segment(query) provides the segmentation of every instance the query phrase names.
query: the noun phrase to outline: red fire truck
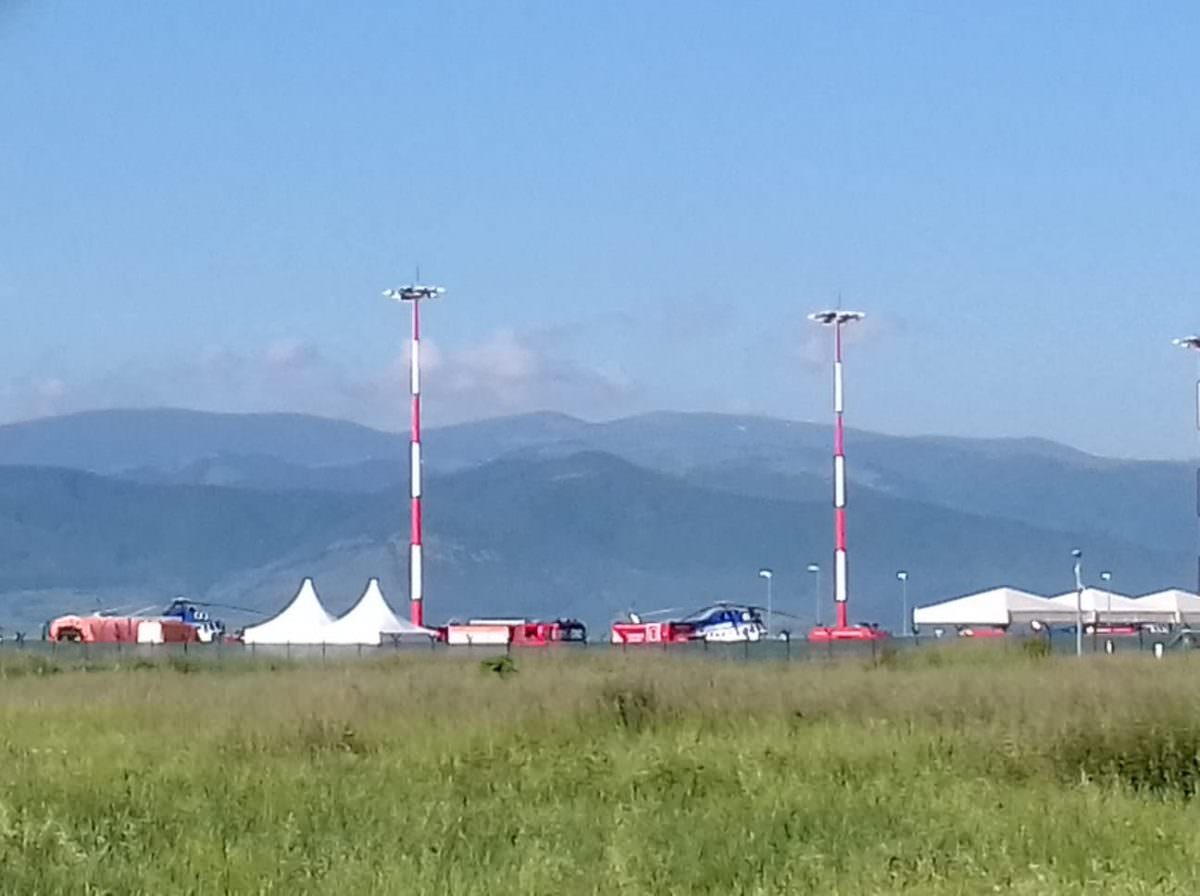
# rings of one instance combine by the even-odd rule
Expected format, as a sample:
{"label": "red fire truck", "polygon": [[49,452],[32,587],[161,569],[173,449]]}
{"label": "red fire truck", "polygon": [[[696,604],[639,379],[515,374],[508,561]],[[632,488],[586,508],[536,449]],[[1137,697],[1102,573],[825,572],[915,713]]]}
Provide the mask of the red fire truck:
{"label": "red fire truck", "polygon": [[524,619],[472,619],[465,622],[453,621],[437,629],[439,639],[450,646],[497,646],[542,647],[558,644],[584,644],[587,639],[586,627],[581,622],[571,619],[562,619],[551,621],[532,621]]}

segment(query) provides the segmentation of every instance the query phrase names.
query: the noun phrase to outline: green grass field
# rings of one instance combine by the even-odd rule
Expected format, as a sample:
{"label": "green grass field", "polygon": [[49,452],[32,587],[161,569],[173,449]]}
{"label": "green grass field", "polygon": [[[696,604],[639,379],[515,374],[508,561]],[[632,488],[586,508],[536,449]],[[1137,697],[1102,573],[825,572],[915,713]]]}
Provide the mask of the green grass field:
{"label": "green grass field", "polygon": [[1187,657],[1026,658],[1016,652],[958,648],[921,650],[878,663],[748,664],[660,656],[516,656],[517,672],[502,676],[474,661],[417,656],[335,664],[184,661],[71,666],[59,658],[0,653],[0,893],[561,894],[1200,893],[1200,700],[1194,695],[1200,667]]}

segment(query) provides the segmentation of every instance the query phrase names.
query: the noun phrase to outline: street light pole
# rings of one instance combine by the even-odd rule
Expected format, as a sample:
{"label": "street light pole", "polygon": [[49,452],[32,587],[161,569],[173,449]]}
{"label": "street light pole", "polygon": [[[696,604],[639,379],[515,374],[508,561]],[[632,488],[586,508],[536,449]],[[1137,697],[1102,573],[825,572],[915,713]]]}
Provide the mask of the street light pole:
{"label": "street light pole", "polygon": [[1111,632],[1112,625],[1111,610],[1111,604],[1112,590],[1111,586],[1112,572],[1104,569],[1098,576],[1105,584],[1106,602],[1106,624]]}
{"label": "street light pole", "polygon": [[821,617],[821,566],[817,563],[810,563],[807,568],[808,573],[813,574],[815,579],[814,586],[814,625],[819,628],[822,624]]}
{"label": "street light pole", "polygon": [[759,570],[758,575],[766,580],[766,606],[767,616],[766,621],[767,637],[770,638],[772,627],[773,575],[773,571],[765,568]]}
{"label": "street light pole", "polygon": [[1082,656],[1082,601],[1084,589],[1082,581],[1082,551],[1074,548],[1071,553],[1075,561],[1073,566],[1076,586],[1076,656]]}
{"label": "street light pole", "polygon": [[897,579],[901,582],[902,590],[902,624],[900,630],[900,636],[904,637],[911,633],[911,626],[909,622],[908,603],[908,581],[909,575],[906,570],[899,570],[896,574]]}
{"label": "street light pole", "polygon": [[424,626],[423,603],[423,560],[422,489],[420,366],[420,302],[443,295],[445,291],[442,287],[411,284],[397,288],[385,290],[383,296],[394,301],[411,303],[410,389],[411,393],[410,482],[410,619],[415,625]]}
{"label": "street light pole", "polygon": [[[1197,368],[1197,377],[1195,397],[1196,405],[1196,424],[1198,435],[1200,435],[1200,335],[1193,335],[1172,340],[1174,345],[1196,352]],[[1200,469],[1198,467],[1196,477],[1196,506],[1198,517],[1200,517]],[[1197,577],[1197,590],[1200,591],[1200,558],[1198,558],[1196,571]]]}

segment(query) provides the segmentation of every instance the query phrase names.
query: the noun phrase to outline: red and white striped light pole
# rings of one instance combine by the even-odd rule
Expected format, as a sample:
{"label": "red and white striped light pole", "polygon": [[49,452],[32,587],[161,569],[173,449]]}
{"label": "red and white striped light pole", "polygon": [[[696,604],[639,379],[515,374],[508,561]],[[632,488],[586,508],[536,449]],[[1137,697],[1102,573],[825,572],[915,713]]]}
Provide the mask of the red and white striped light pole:
{"label": "red and white striped light pole", "polygon": [[834,362],[834,412],[835,416],[834,451],[834,504],[835,526],[834,589],[837,629],[844,630],[848,628],[847,602],[848,598],[848,568],[846,514],[846,484],[844,438],[844,402],[842,328],[845,324],[860,321],[866,316],[863,312],[845,311],[839,309],[819,312],[809,315],[810,320],[833,328],[835,345]]}
{"label": "red and white striped light pole", "polygon": [[412,327],[410,361],[411,413],[410,457],[410,619],[414,625],[423,626],[423,558],[421,452],[420,342],[420,302],[443,295],[445,290],[441,287],[414,284],[384,291],[384,297],[400,302],[410,302]]}

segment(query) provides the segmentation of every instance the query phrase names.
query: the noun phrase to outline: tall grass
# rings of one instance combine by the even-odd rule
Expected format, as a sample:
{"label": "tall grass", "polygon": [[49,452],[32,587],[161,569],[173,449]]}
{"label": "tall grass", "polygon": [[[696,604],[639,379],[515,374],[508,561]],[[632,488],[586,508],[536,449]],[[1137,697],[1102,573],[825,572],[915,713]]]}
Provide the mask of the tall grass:
{"label": "tall grass", "polygon": [[0,893],[658,894],[663,893],[1200,893],[1200,716],[1191,685],[1200,669],[1187,658],[1101,657],[1080,661],[951,649],[882,657],[875,664],[743,664],[637,654],[603,657],[517,655],[514,668],[422,656],[340,664],[137,662],[77,666],[10,657],[0,660]]}

